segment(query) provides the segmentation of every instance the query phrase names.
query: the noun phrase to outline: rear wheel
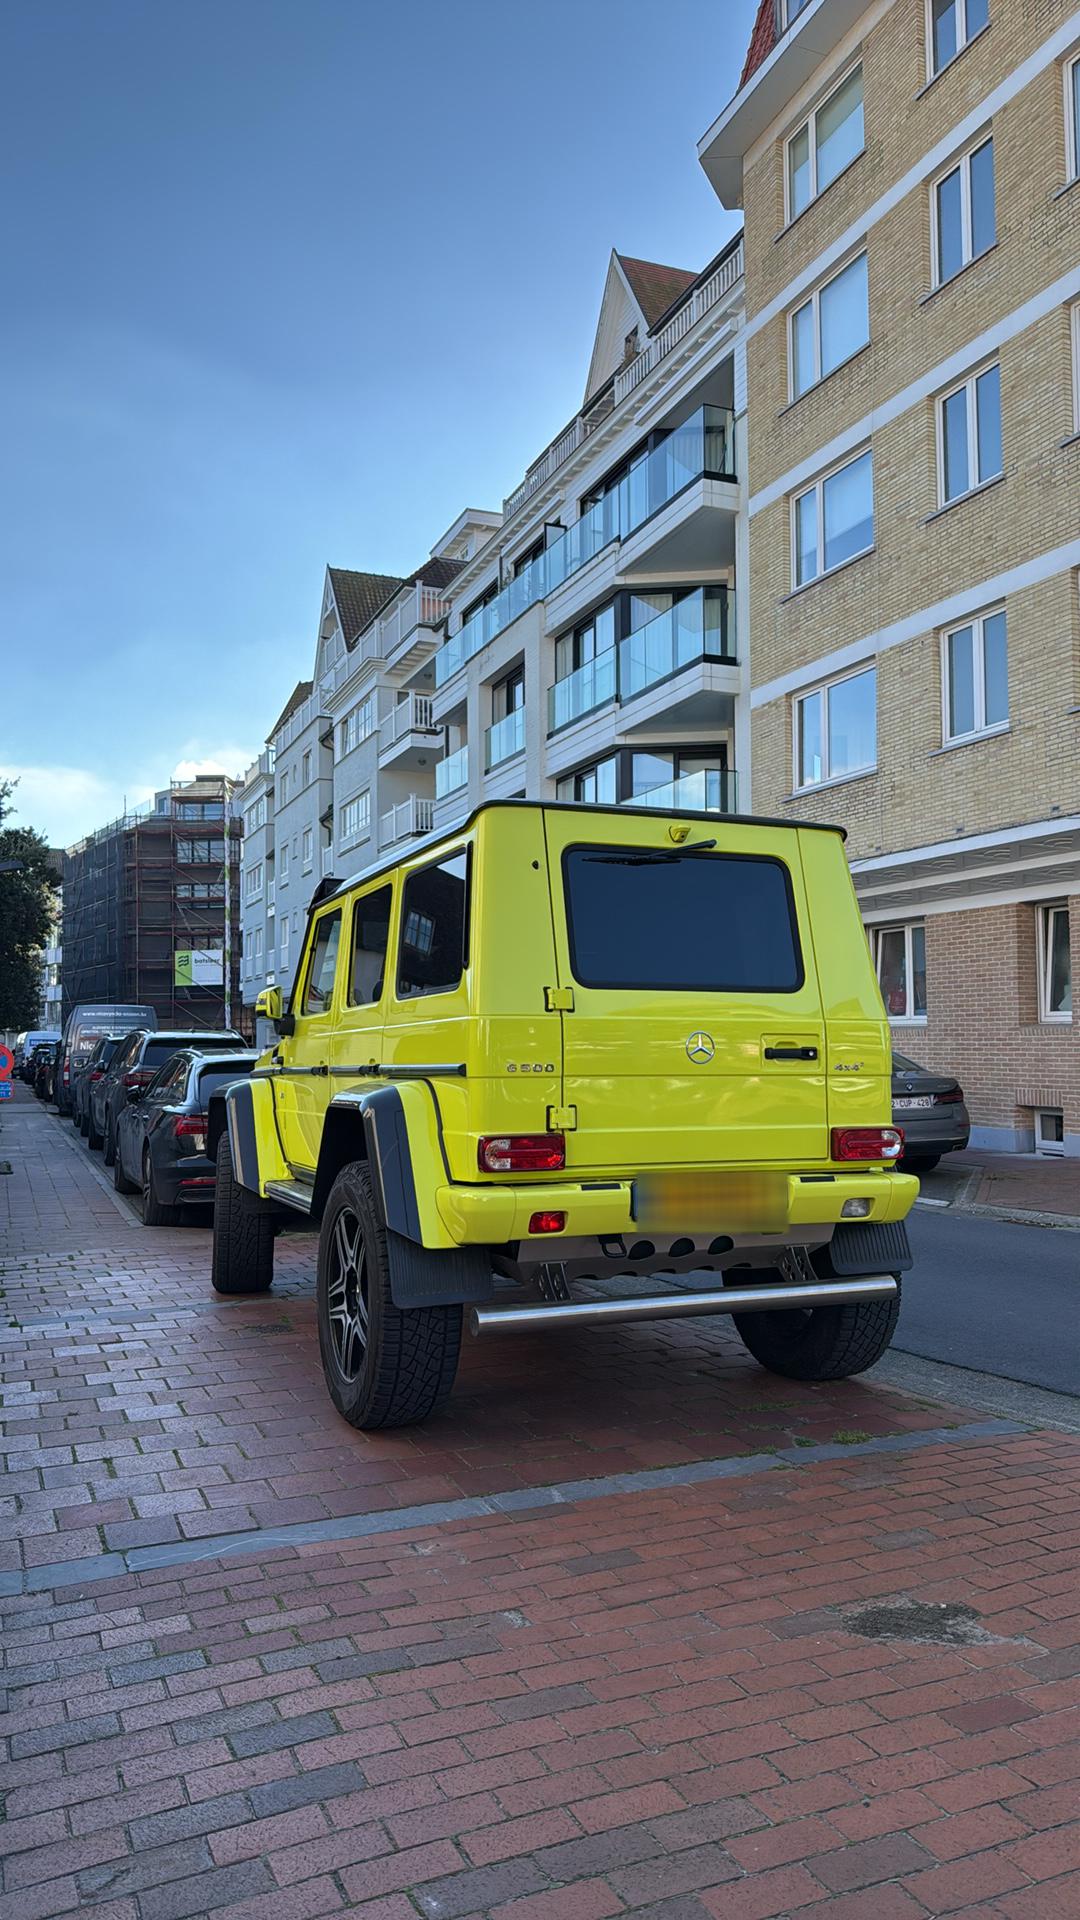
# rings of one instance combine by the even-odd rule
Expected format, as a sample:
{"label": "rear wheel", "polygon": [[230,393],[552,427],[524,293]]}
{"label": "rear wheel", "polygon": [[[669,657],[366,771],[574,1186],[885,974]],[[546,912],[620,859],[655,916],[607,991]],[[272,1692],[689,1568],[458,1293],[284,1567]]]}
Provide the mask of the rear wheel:
{"label": "rear wheel", "polygon": [[273,1216],[264,1203],[235,1181],[228,1133],[224,1131],[217,1145],[211,1278],[214,1289],[222,1295],[255,1294],[268,1291],[272,1285],[274,1225]]}
{"label": "rear wheel", "polygon": [[896,1275],[897,1293],[886,1300],[732,1315],[734,1325],[747,1350],[763,1367],[787,1378],[806,1381],[828,1381],[856,1375],[875,1365],[889,1348],[900,1311],[900,1278]]}
{"label": "rear wheel", "polygon": [[92,1107],[88,1107],[87,1124],[87,1145],[90,1150],[97,1151],[102,1148],[102,1137],[95,1124]]}
{"label": "rear wheel", "polygon": [[152,1160],[148,1147],[144,1153],[142,1170],[141,1207],[143,1223],[148,1226],[168,1226],[178,1223],[179,1210],[176,1206],[163,1204],[158,1198],[155,1190]]}
{"label": "rear wheel", "polygon": [[317,1299],[320,1347],[327,1386],[336,1408],[350,1424],[362,1429],[402,1426],[424,1421],[452,1390],[459,1354],[463,1318],[460,1304],[403,1310],[392,1304],[386,1235],[375,1200],[370,1172],[363,1163],[352,1163],[338,1175],[326,1205],[319,1241]]}
{"label": "rear wheel", "polygon": [[79,1113],[77,1123],[79,1133],[85,1138],[88,1131],[88,1119],[85,1109],[81,1109]]}

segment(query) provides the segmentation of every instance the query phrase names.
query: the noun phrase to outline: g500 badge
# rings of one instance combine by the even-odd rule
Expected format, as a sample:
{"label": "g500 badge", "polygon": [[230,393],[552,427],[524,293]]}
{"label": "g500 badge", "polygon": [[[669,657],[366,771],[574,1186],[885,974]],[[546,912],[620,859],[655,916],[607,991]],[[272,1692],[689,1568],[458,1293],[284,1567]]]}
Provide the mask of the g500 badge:
{"label": "g500 badge", "polygon": [[538,1074],[554,1075],[555,1071],[554,1063],[508,1063],[505,1069],[507,1073]]}

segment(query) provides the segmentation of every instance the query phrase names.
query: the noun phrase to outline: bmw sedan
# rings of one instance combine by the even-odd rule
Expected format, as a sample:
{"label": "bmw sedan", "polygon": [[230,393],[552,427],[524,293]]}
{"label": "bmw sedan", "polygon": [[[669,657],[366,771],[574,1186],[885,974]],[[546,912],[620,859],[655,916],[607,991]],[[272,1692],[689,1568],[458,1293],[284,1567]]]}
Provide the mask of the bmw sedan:
{"label": "bmw sedan", "polygon": [[969,1139],[970,1121],[961,1086],[954,1077],[931,1072],[894,1049],[892,1069],[892,1103],[894,1124],[904,1132],[905,1145],[900,1164],[903,1171],[917,1173],[930,1171],[946,1152],[966,1149]]}
{"label": "bmw sedan", "polygon": [[215,1088],[249,1073],[258,1056],[255,1051],[205,1052],[190,1048],[173,1054],[144,1090],[136,1089],[120,1112],[116,1130],[115,1186],[122,1192],[141,1191],[143,1224],[157,1226],[178,1224],[187,1208],[213,1204],[216,1168],[206,1153],[207,1105]]}

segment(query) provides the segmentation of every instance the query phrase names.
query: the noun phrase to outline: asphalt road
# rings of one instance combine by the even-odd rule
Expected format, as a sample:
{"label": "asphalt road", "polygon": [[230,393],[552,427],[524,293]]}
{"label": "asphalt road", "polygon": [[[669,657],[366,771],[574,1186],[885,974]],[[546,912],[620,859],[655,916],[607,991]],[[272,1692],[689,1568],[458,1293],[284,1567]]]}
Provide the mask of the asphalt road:
{"label": "asphalt road", "polygon": [[917,1206],[907,1222],[916,1264],[903,1281],[903,1305],[893,1350],[1080,1397],[1080,1231],[1021,1225],[959,1213],[936,1213]]}

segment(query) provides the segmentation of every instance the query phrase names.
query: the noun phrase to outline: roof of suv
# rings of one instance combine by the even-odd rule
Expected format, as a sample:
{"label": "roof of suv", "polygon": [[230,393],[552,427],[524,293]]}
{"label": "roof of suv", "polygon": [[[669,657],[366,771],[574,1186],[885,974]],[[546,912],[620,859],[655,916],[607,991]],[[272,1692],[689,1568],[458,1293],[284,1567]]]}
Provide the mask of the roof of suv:
{"label": "roof of suv", "polygon": [[846,829],[839,825],[793,818],[747,815],[724,815],[674,808],[657,809],[630,805],[520,799],[500,799],[482,802],[453,827],[439,829],[410,841],[406,852],[401,851],[372,863],[340,881],[331,876],[316,889],[311,901],[312,908],[348,892],[359,883],[393,870],[419,853],[439,846],[463,833],[482,812],[497,809],[507,809],[574,813],[586,818],[609,815],[619,818],[638,817],[655,821],[659,818],[693,821],[704,827],[731,821],[740,826],[781,828],[789,830],[829,832],[846,839]]}

